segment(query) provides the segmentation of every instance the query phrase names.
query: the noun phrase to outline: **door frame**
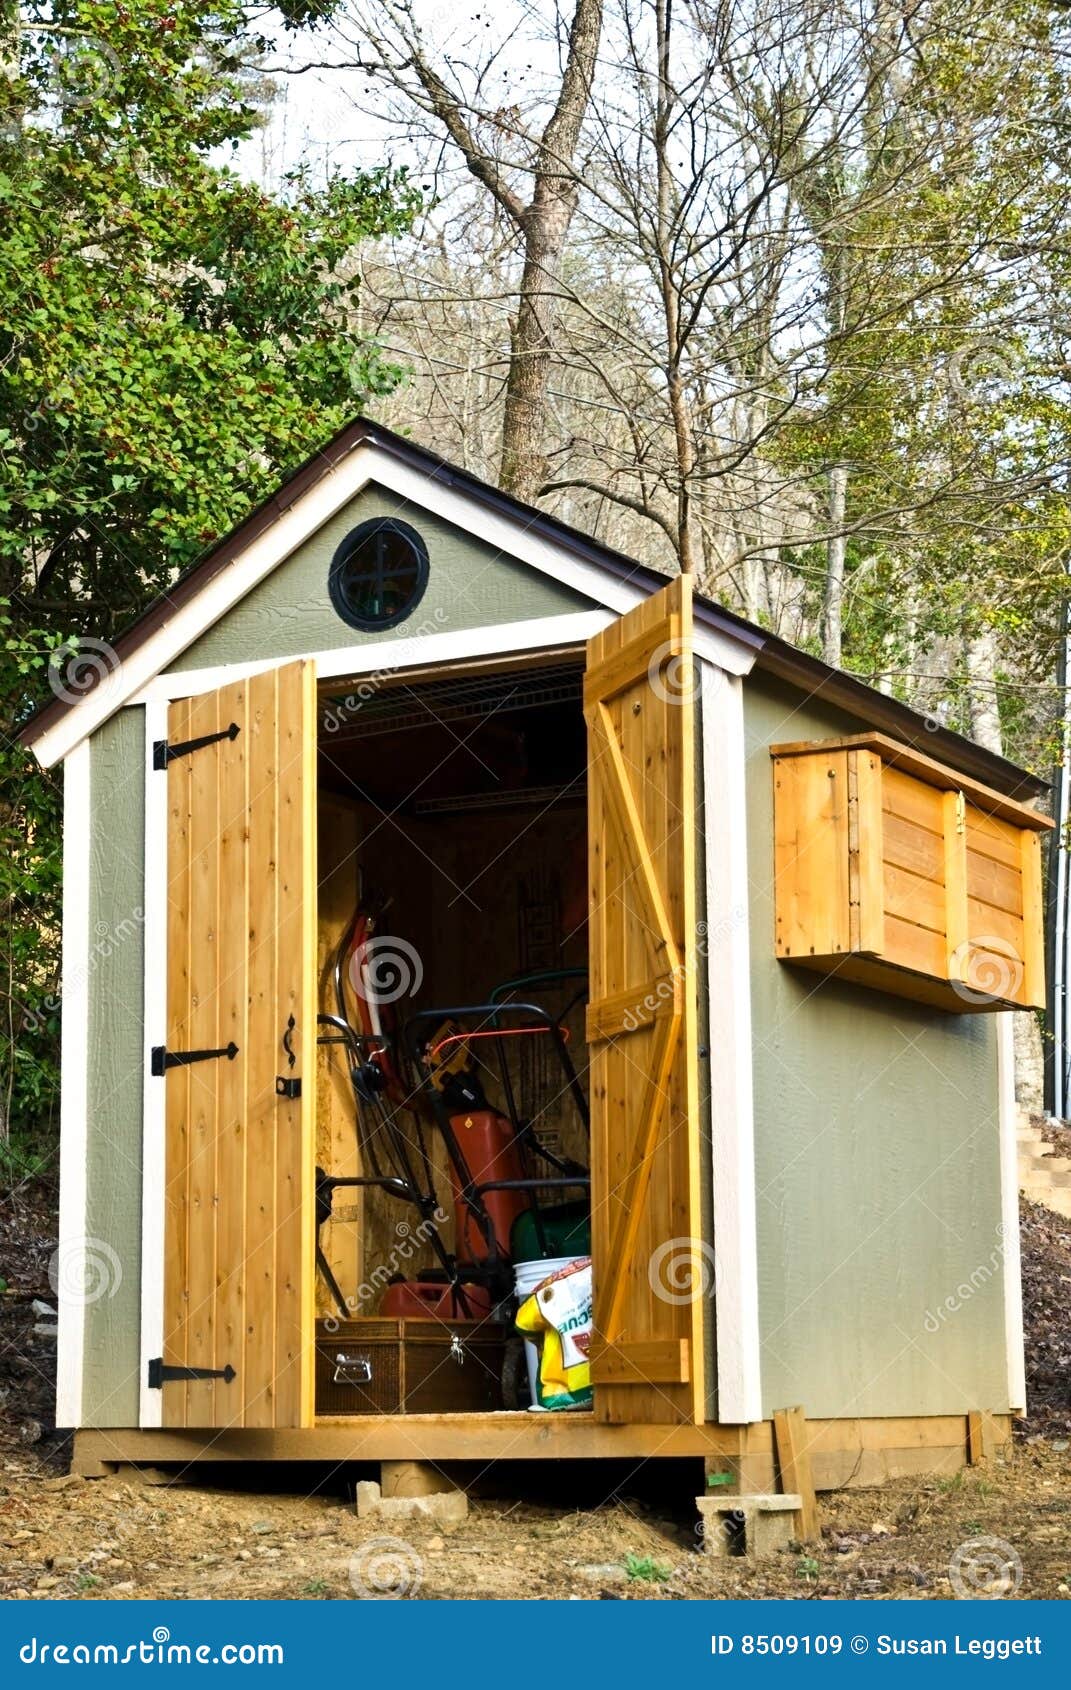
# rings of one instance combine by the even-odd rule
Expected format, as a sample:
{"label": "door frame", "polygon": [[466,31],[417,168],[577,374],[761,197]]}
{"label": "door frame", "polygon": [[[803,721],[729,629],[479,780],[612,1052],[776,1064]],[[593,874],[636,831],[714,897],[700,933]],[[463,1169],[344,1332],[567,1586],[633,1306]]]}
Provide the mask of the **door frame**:
{"label": "door frame", "polygon": [[[743,827],[719,828],[718,816],[744,817],[744,736],[741,677],[750,669],[754,653],[733,650],[734,668],[726,668],[726,641],[696,628],[695,651],[700,662],[702,742],[697,751],[704,793],[716,795],[716,802],[705,802],[706,952],[710,1047],[722,1049],[718,1088],[711,1087],[713,1205],[720,1300],[716,1325],[717,1418],[725,1424],[761,1419],[750,1016],[750,953],[747,923],[747,845]],[[153,767],[153,741],[166,738],[168,708],[174,700],[213,691],[223,683],[299,660],[302,654],[157,676],[126,708],[144,708],[145,968],[143,986],[143,1107],[139,1428],[162,1426],[162,1392],[147,1388],[148,1360],[163,1353],[165,1161],[165,1095],[148,1081],[150,1048],[166,1043],[167,783]],[[401,674],[479,658],[543,653],[558,646],[583,654],[583,642],[621,613],[605,607],[545,619],[304,654],[316,664],[317,681]]]}

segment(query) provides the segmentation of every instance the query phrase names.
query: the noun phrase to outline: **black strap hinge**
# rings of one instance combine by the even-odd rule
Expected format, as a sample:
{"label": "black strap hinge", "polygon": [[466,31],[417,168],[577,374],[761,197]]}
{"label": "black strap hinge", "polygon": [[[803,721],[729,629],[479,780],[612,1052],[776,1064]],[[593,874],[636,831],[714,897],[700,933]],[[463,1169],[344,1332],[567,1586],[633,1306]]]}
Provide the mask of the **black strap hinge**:
{"label": "black strap hinge", "polygon": [[151,1047],[151,1074],[155,1077],[162,1077],[169,1068],[188,1065],[207,1060],[225,1057],[229,1060],[233,1060],[239,1052],[239,1048],[232,1040],[227,1046],[217,1049],[206,1049],[186,1051],[170,1051],[164,1046]]}
{"label": "black strap hinge", "polygon": [[238,736],[240,729],[237,723],[233,722],[224,730],[173,745],[164,740],[155,741],[153,745],[153,768],[158,771],[166,769],[171,761],[223,740],[233,741]]}
{"label": "black strap hinge", "polygon": [[165,1365],[161,1357],[148,1360],[148,1389],[161,1389],[164,1384],[174,1382],[211,1380],[218,1378],[229,1384],[237,1375],[233,1367],[229,1363],[222,1369],[214,1369],[169,1365]]}

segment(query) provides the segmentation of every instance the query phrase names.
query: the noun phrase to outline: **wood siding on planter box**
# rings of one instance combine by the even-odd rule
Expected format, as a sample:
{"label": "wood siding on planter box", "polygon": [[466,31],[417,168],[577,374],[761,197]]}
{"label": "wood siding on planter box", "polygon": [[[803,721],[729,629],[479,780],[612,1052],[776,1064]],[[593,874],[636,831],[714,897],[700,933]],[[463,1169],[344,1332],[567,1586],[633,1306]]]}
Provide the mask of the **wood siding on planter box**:
{"label": "wood siding on planter box", "polygon": [[603,1421],[658,1422],[702,1421],[706,1408],[704,1325],[708,1263],[703,1238],[696,979],[695,669],[691,645],[691,581],[679,578],[589,642],[584,706],[589,728],[590,1002],[587,1019],[592,1099],[592,1223],[595,1301],[592,1352],[596,1416]]}
{"label": "wood siding on planter box", "polygon": [[781,959],[961,1013],[1044,1004],[1040,838],[1050,820],[879,734],[772,746],[775,801],[776,954]]}

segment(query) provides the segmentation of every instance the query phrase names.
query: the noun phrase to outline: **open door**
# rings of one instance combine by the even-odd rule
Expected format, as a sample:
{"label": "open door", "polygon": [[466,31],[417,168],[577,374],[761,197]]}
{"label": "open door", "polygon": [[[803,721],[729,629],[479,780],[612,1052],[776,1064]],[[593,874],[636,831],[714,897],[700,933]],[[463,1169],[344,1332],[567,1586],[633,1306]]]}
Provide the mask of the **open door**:
{"label": "open door", "polygon": [[150,1365],[150,1383],[162,1389],[164,1425],[195,1427],[296,1427],[313,1418],[315,1001],[315,675],[312,663],[295,662],[170,707],[167,744],[154,747],[154,765],[168,787],[167,1047],[154,1051],[149,1085],[166,1085],[166,1181],[163,1355]]}
{"label": "open door", "polygon": [[696,938],[695,668],[691,647],[691,581],[681,576],[588,642],[584,709],[589,728],[590,1002],[587,1031],[591,1062],[594,1319],[592,1366],[596,1417],[611,1422],[699,1422],[705,1418],[703,1319],[709,1291],[709,1247],[702,1234],[698,1081]]}

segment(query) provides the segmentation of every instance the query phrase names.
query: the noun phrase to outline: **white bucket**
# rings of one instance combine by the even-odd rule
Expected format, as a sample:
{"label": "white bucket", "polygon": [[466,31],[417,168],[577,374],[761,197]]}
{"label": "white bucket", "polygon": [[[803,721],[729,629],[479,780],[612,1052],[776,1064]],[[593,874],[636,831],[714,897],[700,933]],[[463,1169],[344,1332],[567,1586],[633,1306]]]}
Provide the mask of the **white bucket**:
{"label": "white bucket", "polygon": [[[531,1295],[552,1275],[572,1265],[577,1258],[547,1258],[515,1264],[515,1289],[519,1302],[523,1302]],[[539,1366],[540,1348],[538,1344],[526,1337],[524,1341],[532,1408],[539,1408]]]}

